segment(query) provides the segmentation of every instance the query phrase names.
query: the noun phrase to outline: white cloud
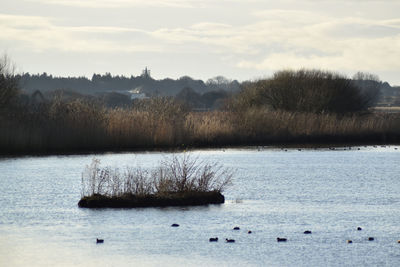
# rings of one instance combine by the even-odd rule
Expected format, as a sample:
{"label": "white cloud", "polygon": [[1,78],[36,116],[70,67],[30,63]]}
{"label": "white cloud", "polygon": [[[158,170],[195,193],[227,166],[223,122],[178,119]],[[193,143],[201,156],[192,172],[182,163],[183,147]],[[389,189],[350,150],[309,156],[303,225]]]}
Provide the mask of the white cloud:
{"label": "white cloud", "polygon": [[40,3],[45,4],[57,5],[78,7],[83,8],[119,8],[141,6],[168,7],[181,8],[187,8],[200,7],[204,5],[204,1],[194,0],[28,0],[28,1]]}
{"label": "white cloud", "polygon": [[307,56],[302,55],[292,51],[273,53],[258,61],[243,60],[237,64],[238,67],[262,70],[273,70],[291,68],[319,68],[331,70],[350,71],[360,70],[367,71],[389,71],[395,69],[400,69],[400,62],[396,59],[400,57],[400,52],[392,47],[387,45],[388,42],[395,42],[400,45],[400,38],[395,39],[389,39],[379,40],[365,44],[361,44],[362,40],[354,40],[343,44],[344,49],[338,50],[337,54],[318,55],[314,54]]}
{"label": "white cloud", "polygon": [[[29,49],[38,52],[44,52],[48,50],[54,50],[74,52],[86,52],[93,53],[100,52],[104,53],[127,52],[158,52],[162,51],[162,47],[145,41],[146,32],[138,29],[125,28],[119,27],[73,27],[57,26],[53,20],[43,17],[4,15],[0,14],[0,32],[1,30],[0,40],[7,42],[15,42],[22,49]],[[117,38],[113,37],[119,34],[132,35],[131,39],[137,38],[136,42],[130,41],[120,42],[121,35]]]}
{"label": "white cloud", "polygon": [[[236,61],[235,66],[239,68],[262,70],[271,70],[289,67],[307,67],[331,69],[358,69],[381,70],[400,69],[400,61],[396,60],[400,57],[400,31],[399,20],[375,20],[355,18],[338,18],[324,17],[303,11],[268,10],[260,11],[255,14],[259,20],[252,24],[236,26],[225,23],[202,22],[187,27],[173,28],[163,28],[152,31],[123,27],[87,26],[71,27],[57,26],[55,20],[44,17],[0,15],[0,29],[2,33],[0,39],[9,41],[13,40],[25,49],[31,49],[35,51],[57,50],[96,53],[165,52],[178,54],[183,53],[212,53],[222,58],[229,56],[230,61]],[[289,16],[294,20],[286,20]],[[307,19],[299,23],[303,17]]]}
{"label": "white cloud", "polygon": [[[381,26],[387,24],[385,21],[371,21],[367,20],[339,19],[298,28],[280,29],[291,34],[282,34],[274,36],[277,43],[281,45],[281,49],[270,53],[267,52],[263,57],[255,60],[250,60],[244,59],[237,63],[237,67],[262,70],[274,70],[284,68],[318,68],[340,70],[345,70],[388,71],[395,69],[400,69],[400,49],[400,31],[397,29],[389,28],[383,35],[372,32],[377,29],[382,30]],[[347,28],[352,30],[348,32],[343,30]]]}
{"label": "white cloud", "polygon": [[[238,3],[242,4],[244,2],[241,0],[217,0],[219,1],[211,0],[24,0],[30,2],[34,2],[42,4],[54,5],[69,6],[83,8],[122,8],[144,6],[150,6],[158,8],[162,7],[183,8],[199,8],[212,7],[220,4],[225,5],[231,3]],[[273,2],[272,0],[246,0],[246,4],[258,3]],[[285,0],[290,2],[293,0]]]}
{"label": "white cloud", "polygon": [[[380,1],[336,0],[338,1],[290,0],[279,1],[263,0],[242,1],[237,0],[51,0],[24,0],[59,12],[66,6],[78,7],[80,10],[68,8],[68,12],[76,12],[80,14],[77,20],[69,13],[58,18],[0,14],[0,41],[3,47],[11,47],[15,50],[62,53],[80,52],[103,55],[137,53],[145,52],[154,53],[154,57],[176,58],[182,62],[200,57],[215,60],[209,64],[229,63],[232,69],[249,73],[253,70],[268,71],[288,67],[307,67],[340,70],[394,71],[400,69],[400,22],[400,18],[393,10],[400,6],[398,1],[387,1],[384,5]],[[202,68],[208,68],[205,62]],[[117,17],[123,13],[125,17]],[[111,13],[107,8],[113,8]]]}

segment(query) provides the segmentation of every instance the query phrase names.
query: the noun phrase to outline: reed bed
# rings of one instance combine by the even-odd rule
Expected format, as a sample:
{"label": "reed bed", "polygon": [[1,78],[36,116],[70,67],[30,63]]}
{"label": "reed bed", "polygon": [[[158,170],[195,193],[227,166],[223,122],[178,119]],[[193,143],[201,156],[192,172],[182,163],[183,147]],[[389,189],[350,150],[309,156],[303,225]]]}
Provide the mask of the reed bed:
{"label": "reed bed", "polygon": [[285,143],[354,143],[372,143],[399,142],[400,114],[382,114],[376,113],[360,115],[356,114],[345,116],[330,114],[302,113],[279,111],[271,111],[267,109],[258,108],[256,109],[250,109],[245,112],[237,114],[235,128],[239,133],[239,139],[245,141],[252,140],[259,143],[268,143],[272,142]]}
{"label": "reed bed", "polygon": [[305,113],[281,111],[273,111],[263,107],[251,108],[240,111],[189,112],[176,102],[160,100],[137,107],[113,109],[101,105],[80,100],[65,103],[57,100],[35,106],[16,108],[0,115],[0,154],[68,153],[74,153],[98,151],[142,150],[147,149],[184,149],[188,147],[216,147],[234,145],[253,145],[323,143],[327,144],[338,143],[400,143],[400,113],[375,113],[344,115]]}
{"label": "reed bed", "polygon": [[224,111],[215,111],[213,112],[200,113],[196,112],[194,113],[190,113],[186,116],[185,125],[185,131],[190,138],[186,141],[192,144],[203,145],[228,145],[234,142],[235,137],[234,135],[235,131],[233,122],[232,113]]}

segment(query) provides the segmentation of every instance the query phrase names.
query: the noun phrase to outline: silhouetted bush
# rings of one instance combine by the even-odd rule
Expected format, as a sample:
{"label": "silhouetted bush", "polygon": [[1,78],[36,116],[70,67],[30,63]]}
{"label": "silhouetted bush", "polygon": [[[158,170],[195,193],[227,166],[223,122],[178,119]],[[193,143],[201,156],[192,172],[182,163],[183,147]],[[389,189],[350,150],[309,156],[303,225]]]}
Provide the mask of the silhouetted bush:
{"label": "silhouetted bush", "polygon": [[382,95],[381,89],[382,85],[382,82],[380,81],[378,76],[373,74],[362,72],[357,72],[353,77],[353,84],[359,88],[360,89],[360,93],[364,102],[364,106],[371,107],[376,105],[380,99]]}
{"label": "silhouetted bush", "polygon": [[292,112],[325,113],[336,113],[340,114],[351,113],[366,110],[370,107],[371,103],[367,98],[353,82],[345,77],[331,72],[316,70],[300,70],[298,71],[282,71],[276,72],[272,78],[246,84],[242,91],[231,104],[231,108],[235,110],[242,110],[253,107],[266,106],[273,110],[280,110]]}

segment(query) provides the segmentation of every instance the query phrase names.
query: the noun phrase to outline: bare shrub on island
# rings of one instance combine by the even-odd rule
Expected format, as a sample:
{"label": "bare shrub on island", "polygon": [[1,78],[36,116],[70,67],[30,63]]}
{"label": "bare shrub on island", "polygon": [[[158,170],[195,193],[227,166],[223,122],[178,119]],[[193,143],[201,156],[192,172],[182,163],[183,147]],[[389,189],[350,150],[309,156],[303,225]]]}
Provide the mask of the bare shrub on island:
{"label": "bare shrub on island", "polygon": [[160,168],[156,172],[154,177],[156,179],[154,183],[157,188],[164,189],[163,191],[157,191],[158,193],[179,192],[177,193],[192,192],[199,192],[216,191],[221,192],[231,183],[233,172],[229,169],[225,168],[220,164],[216,162],[212,163],[202,160],[197,157],[193,157],[189,154],[183,154],[181,157],[174,155],[170,158],[163,161]]}
{"label": "bare shrub on island", "polygon": [[119,197],[128,195],[141,196],[163,196],[177,194],[183,194],[213,192],[222,192],[225,188],[231,184],[233,174],[232,170],[224,167],[218,163],[209,163],[187,154],[179,156],[174,155],[162,161],[153,171],[149,171],[139,168],[127,167],[125,171],[121,172],[118,168],[100,167],[100,161],[97,159],[93,159],[91,164],[86,167],[82,174],[82,198],[99,195],[107,197]]}

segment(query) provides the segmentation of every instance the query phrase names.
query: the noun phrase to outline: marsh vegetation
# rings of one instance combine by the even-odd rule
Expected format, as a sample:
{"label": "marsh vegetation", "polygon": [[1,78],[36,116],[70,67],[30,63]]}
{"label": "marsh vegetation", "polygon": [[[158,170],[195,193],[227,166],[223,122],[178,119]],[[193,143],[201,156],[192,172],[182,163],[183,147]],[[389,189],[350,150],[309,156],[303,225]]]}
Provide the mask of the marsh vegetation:
{"label": "marsh vegetation", "polygon": [[97,159],[93,159],[91,164],[87,166],[82,174],[82,197],[79,203],[80,207],[136,207],[159,206],[199,205],[210,204],[224,203],[224,198],[221,193],[225,188],[231,184],[233,172],[217,163],[210,163],[188,154],[184,154],[180,156],[173,155],[169,158],[165,158],[159,165],[152,170],[146,170],[139,167],[126,167],[122,170],[118,168],[104,167],[100,167],[100,161]]}
{"label": "marsh vegetation", "polygon": [[[194,112],[178,98],[168,97],[155,97],[133,101],[131,105],[123,107],[108,107],[101,102],[80,98],[67,100],[57,93],[50,101],[20,101],[18,82],[7,59],[3,59],[0,68],[0,125],[0,154],[75,153],[102,151],[124,151],[162,149],[183,149],[197,147],[213,147],[249,145],[306,144],[364,144],[396,143],[400,142],[400,115],[396,113],[373,112],[370,108],[376,103],[378,93],[374,87],[363,91],[351,80],[334,73],[315,70],[285,71],[278,72],[269,79],[243,83],[241,91],[228,97],[220,109],[206,112]],[[368,78],[359,74],[358,82]],[[39,92],[36,97],[41,100]]]}

